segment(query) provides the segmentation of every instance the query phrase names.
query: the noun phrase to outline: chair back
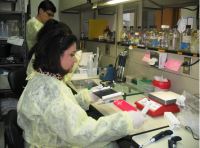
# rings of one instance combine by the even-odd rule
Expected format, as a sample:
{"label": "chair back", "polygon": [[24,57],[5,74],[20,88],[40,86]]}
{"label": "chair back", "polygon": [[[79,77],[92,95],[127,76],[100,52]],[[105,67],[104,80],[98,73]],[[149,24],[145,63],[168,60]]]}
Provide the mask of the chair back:
{"label": "chair back", "polygon": [[[5,148],[24,148],[24,140],[22,136],[23,132],[23,131],[17,124],[17,111],[15,110],[10,110],[5,116],[4,124],[5,130],[4,132]],[[17,98],[18,100],[21,95],[25,86],[26,86],[27,82],[25,79],[26,79],[26,68],[24,67],[19,69],[11,71],[10,71],[8,75],[8,79],[10,86],[11,90],[13,91]]]}
{"label": "chair back", "polygon": [[8,81],[12,90],[17,96],[19,98],[23,91],[23,90],[27,83],[26,78],[26,68],[24,67],[13,71],[10,71],[8,75]]}
{"label": "chair back", "polygon": [[24,148],[24,140],[22,136],[23,131],[22,130],[17,124],[17,112],[16,110],[12,110],[10,111],[9,111],[5,118],[4,125],[5,126],[4,137],[5,143],[5,147],[10,148]]}

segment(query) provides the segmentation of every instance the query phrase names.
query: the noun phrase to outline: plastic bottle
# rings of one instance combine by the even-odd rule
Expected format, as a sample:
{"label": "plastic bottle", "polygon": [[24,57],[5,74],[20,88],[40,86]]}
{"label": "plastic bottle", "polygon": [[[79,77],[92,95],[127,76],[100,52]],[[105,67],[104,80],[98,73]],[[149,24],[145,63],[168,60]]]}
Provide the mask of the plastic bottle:
{"label": "plastic bottle", "polygon": [[94,62],[93,67],[97,69],[98,65],[99,57],[99,47],[97,47],[97,50],[96,55],[94,59]]}
{"label": "plastic bottle", "polygon": [[89,59],[87,65],[87,72],[89,77],[92,76],[93,68],[93,56],[92,53],[89,57]]}
{"label": "plastic bottle", "polygon": [[169,37],[169,50],[178,50],[180,45],[180,34],[178,30],[177,29],[178,26],[176,25],[173,29],[173,30],[174,31],[170,32]]}
{"label": "plastic bottle", "polygon": [[190,51],[191,43],[191,25],[186,25],[186,30],[182,33],[181,38],[181,49],[183,50]]}

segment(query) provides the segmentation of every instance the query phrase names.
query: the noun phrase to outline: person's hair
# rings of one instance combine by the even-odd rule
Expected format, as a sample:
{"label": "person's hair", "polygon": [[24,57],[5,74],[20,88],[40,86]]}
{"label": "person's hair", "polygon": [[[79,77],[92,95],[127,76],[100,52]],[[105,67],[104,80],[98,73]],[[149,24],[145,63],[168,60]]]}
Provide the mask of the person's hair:
{"label": "person's hair", "polygon": [[[35,59],[33,63],[33,67],[36,71],[40,69],[45,72],[48,72],[56,74],[65,75],[67,71],[66,71],[61,67],[60,62],[60,57],[64,52],[66,50],[73,44],[77,41],[77,38],[72,34],[71,30],[66,24],[53,20],[49,20],[39,32],[37,38],[37,42],[34,47]],[[51,28],[51,30],[47,29]]]}
{"label": "person's hair", "polygon": [[31,59],[33,54],[34,54],[37,44],[38,41],[42,39],[42,37],[46,34],[51,34],[55,29],[60,30],[61,28],[63,32],[64,31],[67,34],[72,34],[72,32],[70,28],[65,24],[61,22],[59,22],[53,19],[49,19],[51,20],[48,20],[45,24],[40,30],[37,34],[36,40],[36,44],[31,48],[28,54],[28,60],[30,60]]}
{"label": "person's hair", "polygon": [[55,13],[56,12],[56,8],[54,4],[49,0],[44,0],[39,4],[38,9],[38,14],[40,9],[41,9],[45,11],[48,11],[49,10]]}

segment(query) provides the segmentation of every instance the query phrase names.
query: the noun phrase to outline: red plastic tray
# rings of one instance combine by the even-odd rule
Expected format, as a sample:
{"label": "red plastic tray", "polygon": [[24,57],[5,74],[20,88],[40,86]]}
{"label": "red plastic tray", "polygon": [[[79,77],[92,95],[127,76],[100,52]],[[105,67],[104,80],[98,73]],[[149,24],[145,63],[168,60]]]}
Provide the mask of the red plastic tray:
{"label": "red plastic tray", "polygon": [[115,105],[119,108],[124,111],[137,111],[137,108],[133,106],[124,100],[116,100],[112,103]]}

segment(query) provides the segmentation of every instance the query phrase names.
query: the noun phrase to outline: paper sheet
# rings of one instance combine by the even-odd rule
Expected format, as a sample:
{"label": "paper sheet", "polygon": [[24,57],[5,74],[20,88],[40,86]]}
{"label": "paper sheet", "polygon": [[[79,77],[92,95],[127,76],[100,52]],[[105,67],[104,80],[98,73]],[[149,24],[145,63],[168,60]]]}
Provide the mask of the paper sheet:
{"label": "paper sheet", "polygon": [[77,80],[88,79],[88,77],[87,73],[84,73],[80,74],[73,74],[72,79],[73,80]]}
{"label": "paper sheet", "polygon": [[168,59],[166,63],[165,64],[165,68],[169,70],[173,70],[172,71],[178,72],[178,71],[182,64],[182,62],[174,59]]}
{"label": "paper sheet", "polygon": [[188,17],[187,20],[187,24],[192,26],[190,27],[193,28],[195,18],[194,20],[194,17]]}
{"label": "paper sheet", "polygon": [[147,62],[151,61],[150,60],[150,52],[146,52],[142,60],[142,61]]}
{"label": "paper sheet", "polygon": [[17,36],[12,36],[7,39],[7,43],[9,43],[14,45],[21,46],[23,45],[24,39],[20,38]]}
{"label": "paper sheet", "polygon": [[158,68],[160,69],[164,68],[166,60],[167,60],[167,53],[159,53],[159,61]]}

